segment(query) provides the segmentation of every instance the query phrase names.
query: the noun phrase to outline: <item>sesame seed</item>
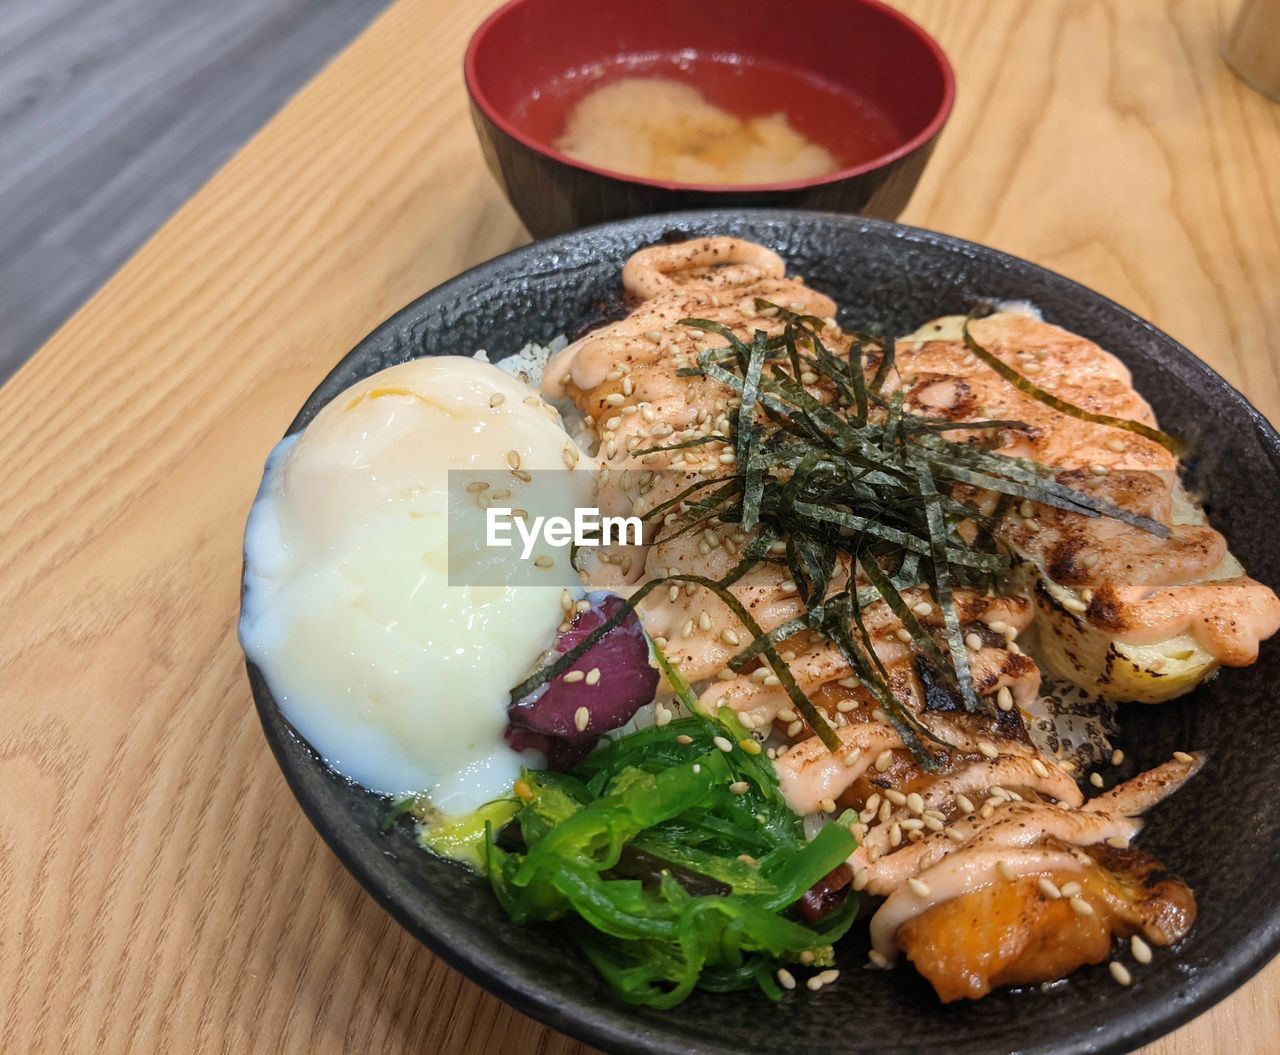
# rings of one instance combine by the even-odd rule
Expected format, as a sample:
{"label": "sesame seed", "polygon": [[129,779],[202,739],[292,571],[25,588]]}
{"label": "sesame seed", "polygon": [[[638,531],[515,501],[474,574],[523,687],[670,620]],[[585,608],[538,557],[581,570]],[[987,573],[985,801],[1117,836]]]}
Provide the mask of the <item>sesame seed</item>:
{"label": "sesame seed", "polygon": [[896,789],[890,788],[884,790],[884,796],[887,801],[895,806],[904,806],[906,803],[906,796],[901,792]]}
{"label": "sesame seed", "polygon": [[506,457],[507,462],[510,468],[515,469],[519,469],[521,464],[521,458],[518,451],[512,449],[507,452]]}
{"label": "sesame seed", "polygon": [[740,748],[746,753],[750,755],[759,755],[762,750],[758,741],[750,737],[742,738],[738,743]]}
{"label": "sesame seed", "polygon": [[1128,846],[1128,841],[1122,836],[1110,836],[1105,841],[1108,846],[1117,849],[1126,849]]}
{"label": "sesame seed", "polygon": [[1089,775],[1089,781],[1092,786],[1101,789],[1104,785],[1104,781],[1100,773],[1095,772]]}
{"label": "sesame seed", "polygon": [[998,708],[1002,711],[1007,712],[1011,711],[1014,703],[1011,691],[1007,686],[1001,686],[997,693],[996,700]]}
{"label": "sesame seed", "polygon": [[978,751],[985,757],[993,760],[999,757],[999,752],[995,746],[987,741],[979,741],[977,745]]}
{"label": "sesame seed", "polygon": [[891,766],[893,759],[893,752],[889,749],[884,749],[876,758],[874,762],[874,767],[877,772],[884,772]]}
{"label": "sesame seed", "polygon": [[775,976],[778,983],[784,990],[794,990],[797,985],[796,979],[786,968],[780,967],[776,972]]}
{"label": "sesame seed", "polygon": [[590,713],[587,707],[581,706],[575,711],[574,722],[576,729],[580,732],[586,730],[590,720]]}
{"label": "sesame seed", "polygon": [[1064,897],[1072,897],[1080,894],[1082,890],[1081,883],[1072,881],[1062,885],[1061,891]]}
{"label": "sesame seed", "polygon": [[922,814],[924,811],[924,803],[922,798],[917,792],[913,792],[907,795],[906,802],[907,807],[913,814]]}
{"label": "sesame seed", "polygon": [[536,558],[533,562],[534,566],[540,569],[546,569],[554,566],[554,560],[549,556],[543,555]]}
{"label": "sesame seed", "polygon": [[861,756],[862,752],[861,748],[856,748],[843,757],[843,764],[847,767],[851,767],[857,764]]}
{"label": "sesame seed", "polygon": [[1123,750],[1117,749],[1112,752],[1110,761],[1113,766],[1119,766],[1123,763],[1125,756]]}
{"label": "sesame seed", "polygon": [[966,840],[965,834],[954,828],[946,828],[945,833],[947,837],[957,844],[962,843]]}
{"label": "sesame seed", "polygon": [[819,805],[822,812],[829,813],[834,813],[837,807],[835,801],[829,797],[819,800]]}
{"label": "sesame seed", "polygon": [[809,991],[816,992],[818,991],[824,986],[820,975],[816,975],[809,978],[805,984]]}
{"label": "sesame seed", "polygon": [[720,751],[727,753],[732,751],[733,747],[732,743],[723,736],[718,735],[713,738],[713,743]]}
{"label": "sesame seed", "polygon": [[913,877],[908,880],[908,885],[915,894],[921,897],[927,897],[931,894],[931,889],[925,882],[918,878]]}
{"label": "sesame seed", "polygon": [[1144,965],[1152,962],[1153,955],[1150,947],[1144,939],[1138,934],[1133,934],[1130,940],[1131,951],[1135,960]]}
{"label": "sesame seed", "polygon": [[803,722],[797,719],[789,724],[787,727],[786,732],[789,737],[796,737],[803,730]]}
{"label": "sesame seed", "polygon": [[672,720],[672,712],[660,703],[655,705],[655,725],[660,728],[665,726]]}
{"label": "sesame seed", "polygon": [[960,807],[963,812],[968,813],[976,812],[976,808],[972,801],[965,795],[961,793],[955,796],[956,804]]}
{"label": "sesame seed", "polygon": [[1113,438],[1106,441],[1104,445],[1108,450],[1117,453],[1123,452],[1125,449],[1125,445],[1123,441],[1117,438]]}
{"label": "sesame seed", "polygon": [[1132,976],[1130,972],[1124,965],[1117,961],[1112,961],[1109,965],[1110,972],[1114,980],[1122,986],[1129,986],[1132,982]]}
{"label": "sesame seed", "polygon": [[871,965],[878,969],[883,970],[889,968],[889,962],[885,956],[876,950],[873,949],[868,952],[868,959]]}
{"label": "sesame seed", "polygon": [[840,972],[838,969],[832,968],[823,971],[819,976],[822,980],[824,985],[829,985],[833,983],[839,978]]}
{"label": "sesame seed", "polygon": [[585,675],[585,683],[589,686],[594,686],[600,681],[601,673],[599,668],[593,668]]}
{"label": "sesame seed", "polygon": [[1079,614],[1087,611],[1087,605],[1081,600],[1077,598],[1068,596],[1062,599],[1061,603],[1062,607],[1069,611]]}
{"label": "sesame seed", "polygon": [[676,737],[676,741],[678,744],[687,746],[693,743],[692,737],[685,734],[681,734]]}
{"label": "sesame seed", "polygon": [[581,681],[585,678],[585,672],[578,670],[570,670],[564,674],[562,680],[566,683],[575,683]]}
{"label": "sesame seed", "polygon": [[1005,860],[1002,859],[997,862],[995,867],[998,874],[1001,878],[1007,881],[1013,881],[1016,877],[1012,866]]}
{"label": "sesame seed", "polygon": [[738,646],[740,643],[739,635],[731,628],[726,627],[721,633],[721,637],[724,643],[731,646]]}
{"label": "sesame seed", "polygon": [[1081,916],[1091,916],[1095,913],[1091,904],[1079,895],[1075,895],[1070,898],[1070,906],[1075,913]]}
{"label": "sesame seed", "polygon": [[1042,761],[1038,759],[1033,759],[1031,763],[1031,767],[1034,773],[1041,778],[1046,780],[1049,776],[1049,771]]}
{"label": "sesame seed", "polygon": [[1061,899],[1062,893],[1058,886],[1051,880],[1046,877],[1040,877],[1038,881],[1039,889],[1048,897],[1053,900]]}
{"label": "sesame seed", "polygon": [[660,331],[654,330],[646,331],[644,335],[646,339],[653,343],[660,343],[662,339],[662,335]]}
{"label": "sesame seed", "polygon": [[909,644],[912,640],[912,635],[910,631],[904,627],[899,627],[895,632],[895,636],[900,642]]}
{"label": "sesame seed", "polygon": [[1175,751],[1172,756],[1174,760],[1184,764],[1191,764],[1194,760],[1193,756],[1183,751]]}
{"label": "sesame seed", "polygon": [[933,611],[933,607],[931,603],[927,601],[921,601],[914,604],[911,609],[914,614],[922,617],[930,615]]}
{"label": "sesame seed", "polygon": [[965,636],[964,641],[967,648],[974,652],[980,651],[982,647],[982,639],[977,633],[970,633]]}
{"label": "sesame seed", "polygon": [[868,869],[857,869],[854,874],[852,884],[854,892],[860,892],[865,889],[870,880],[870,874]]}
{"label": "sesame seed", "polygon": [[902,829],[900,824],[896,822],[891,825],[889,832],[889,840],[890,846],[895,848],[901,844],[902,838]]}
{"label": "sesame seed", "polygon": [[745,794],[750,788],[750,784],[746,781],[735,781],[729,785],[729,791],[736,795]]}

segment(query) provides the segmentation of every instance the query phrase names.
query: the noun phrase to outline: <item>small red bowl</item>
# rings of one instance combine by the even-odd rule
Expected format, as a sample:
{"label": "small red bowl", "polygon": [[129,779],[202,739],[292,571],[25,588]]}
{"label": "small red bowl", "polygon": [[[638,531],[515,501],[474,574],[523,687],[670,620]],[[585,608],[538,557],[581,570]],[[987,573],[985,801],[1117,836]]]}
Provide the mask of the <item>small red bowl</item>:
{"label": "small red bowl", "polygon": [[[954,74],[941,48],[918,25],[878,0],[645,0],[512,0],[487,18],[471,39],[465,58],[465,76],[475,125],[489,167],[530,232],[539,239],[591,224],[643,214],[718,206],[778,206],[855,213],[893,220],[905,207],[951,109],[955,94]],[[799,131],[832,151],[842,168],[819,178],[758,185],[699,185],[641,178],[569,158],[553,146],[576,102],[595,87],[628,75],[660,76],[693,84],[711,101],[744,117],[783,112]]]}

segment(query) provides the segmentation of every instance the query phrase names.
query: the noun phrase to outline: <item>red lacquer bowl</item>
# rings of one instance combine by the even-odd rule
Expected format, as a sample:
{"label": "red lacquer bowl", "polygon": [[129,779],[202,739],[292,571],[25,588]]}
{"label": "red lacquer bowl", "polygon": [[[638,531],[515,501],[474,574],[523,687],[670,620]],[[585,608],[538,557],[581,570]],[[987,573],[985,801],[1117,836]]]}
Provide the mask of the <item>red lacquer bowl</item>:
{"label": "red lacquer bowl", "polygon": [[[893,220],[905,207],[951,109],[955,91],[953,71],[940,48],[919,26],[878,0],[670,0],[512,0],[489,17],[474,34],[465,56],[465,75],[474,121],[488,165],[532,235],[541,238],[598,222],[687,208],[770,205],[855,213]],[[702,185],[647,179],[570,159],[554,147],[573,105],[589,91],[621,76],[662,76],[695,85],[710,101],[744,117],[783,111],[796,129],[831,150],[842,167],[819,178],[758,185]]]}

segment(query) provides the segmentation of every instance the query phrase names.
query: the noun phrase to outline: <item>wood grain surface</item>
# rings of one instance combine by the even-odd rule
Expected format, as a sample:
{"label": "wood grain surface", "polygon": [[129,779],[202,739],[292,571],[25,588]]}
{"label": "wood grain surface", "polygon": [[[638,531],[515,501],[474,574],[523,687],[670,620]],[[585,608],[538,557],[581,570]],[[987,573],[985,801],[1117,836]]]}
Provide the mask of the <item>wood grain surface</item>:
{"label": "wood grain surface", "polygon": [[292,95],[386,5],[386,0],[64,0],[8,0],[0,8],[0,383],[5,379]]}
{"label": "wood grain surface", "polygon": [[[294,805],[257,726],[235,638],[241,531],[265,455],[311,388],[363,333],[419,292],[527,238],[484,170],[468,121],[459,63],[480,8],[441,0],[399,0],[211,181],[0,392],[0,1024],[0,1051],[580,1052],[586,1049],[517,1015],[444,966],[397,928],[340,867]],[[985,242],[1057,269],[1121,301],[1183,340],[1275,418],[1280,417],[1280,109],[1236,82],[1217,57],[1229,3],[912,0],[902,6],[936,33],[958,67],[959,105],[905,220]],[[1280,1036],[1278,963],[1210,1013],[1146,1050],[1152,1055],[1265,1055]]]}

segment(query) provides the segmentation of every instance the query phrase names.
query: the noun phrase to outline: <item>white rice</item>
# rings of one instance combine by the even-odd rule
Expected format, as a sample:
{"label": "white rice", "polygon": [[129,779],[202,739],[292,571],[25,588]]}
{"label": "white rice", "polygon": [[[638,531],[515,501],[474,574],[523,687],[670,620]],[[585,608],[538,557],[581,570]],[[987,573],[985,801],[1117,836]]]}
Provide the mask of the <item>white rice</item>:
{"label": "white rice", "polygon": [[[553,355],[568,345],[568,338],[563,335],[559,335],[545,345],[530,342],[512,355],[499,360],[493,365],[528,385],[536,391],[539,387],[547,364]],[[487,350],[481,349],[474,353],[474,358],[487,363],[491,362]]]}

